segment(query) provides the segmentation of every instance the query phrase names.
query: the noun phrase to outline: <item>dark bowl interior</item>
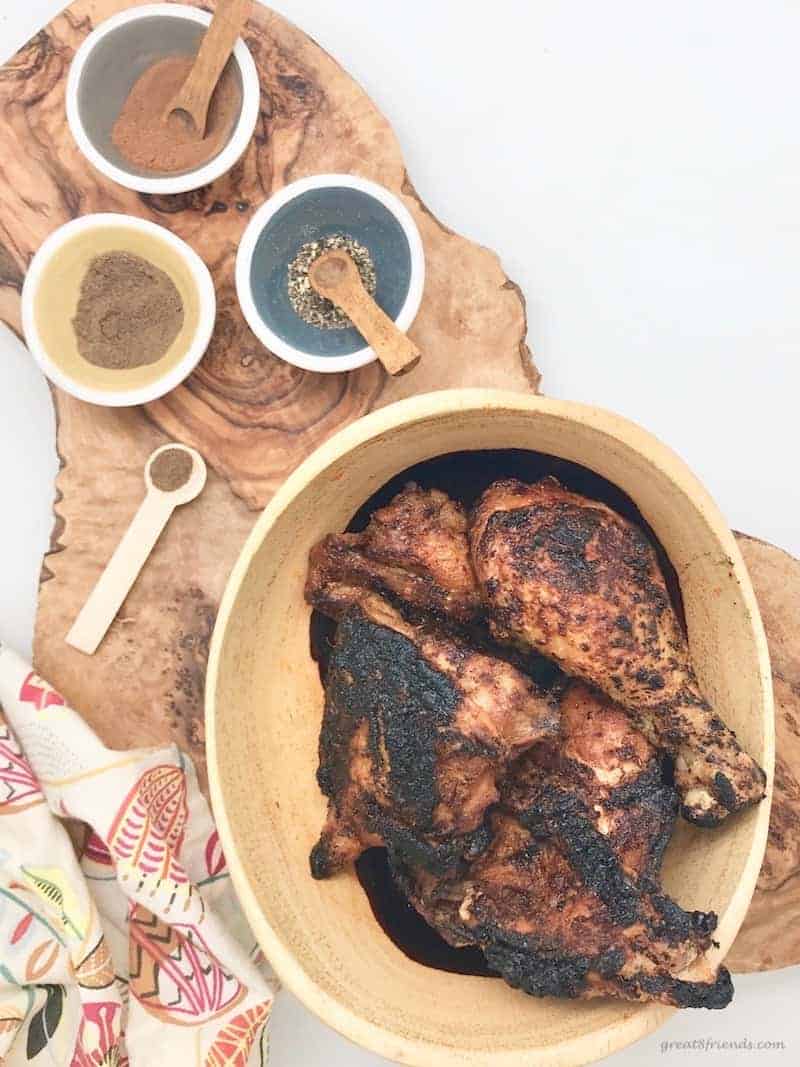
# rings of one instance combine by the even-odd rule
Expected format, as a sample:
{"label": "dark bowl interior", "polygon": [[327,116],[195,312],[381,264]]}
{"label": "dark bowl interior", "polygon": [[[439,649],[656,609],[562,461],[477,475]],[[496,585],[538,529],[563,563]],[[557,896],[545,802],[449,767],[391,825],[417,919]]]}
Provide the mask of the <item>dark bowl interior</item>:
{"label": "dark bowl interior", "polygon": [[286,343],[309,355],[324,357],[345,356],[364,348],[366,343],[356,329],[326,329],[309,325],[293,309],[288,294],[288,270],[298,251],[306,243],[339,234],[350,236],[368,249],[374,263],[377,279],[376,301],[391,319],[396,319],[405,304],[410,288],[412,268],[411,250],[405,232],[393,214],[378,200],[363,191],[343,186],[332,186],[307,191],[294,198],[271,217],[258,238],[251,266],[250,282],[254,303],[265,325]]}
{"label": "dark bowl interior", "polygon": [[[163,173],[135,167],[124,158],[113,144],[112,135],[113,127],[134,84],[149,67],[168,56],[196,54],[206,29],[204,25],[179,17],[149,16],[121,25],[106,35],[92,50],[84,67],[77,91],[77,103],[85,132],[96,149],[110,162],[119,168],[138,177],[166,177]],[[233,56],[228,62],[234,71],[241,91],[242,85],[241,70]]]}

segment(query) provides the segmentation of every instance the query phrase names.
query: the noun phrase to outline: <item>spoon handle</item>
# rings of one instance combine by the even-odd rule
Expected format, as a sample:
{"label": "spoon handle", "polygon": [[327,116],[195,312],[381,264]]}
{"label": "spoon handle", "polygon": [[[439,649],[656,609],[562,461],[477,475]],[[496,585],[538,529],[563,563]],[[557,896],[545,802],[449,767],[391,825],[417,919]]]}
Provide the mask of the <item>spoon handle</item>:
{"label": "spoon handle", "polygon": [[411,339],[398,328],[394,322],[375,302],[362,286],[352,291],[341,291],[336,300],[349,317],[357,329],[367,341],[388,373],[393,376],[399,376],[409,372],[420,362],[420,350]]}
{"label": "spoon handle", "polygon": [[204,36],[194,64],[179,94],[182,102],[181,106],[191,114],[207,115],[208,105],[224,68],[243,29],[250,11],[252,0],[218,0],[217,8],[208,31]]}
{"label": "spoon handle", "polygon": [[88,655],[93,655],[105,636],[164,529],[175,507],[170,495],[157,491],[150,491],[146,497],[66,638],[67,644]]}
{"label": "spoon handle", "polygon": [[421,354],[414,342],[404,334],[376,302],[366,289],[354,262],[346,252],[339,250],[329,250],[317,258],[310,267],[309,280],[315,290],[345,312],[356,328],[370,345],[388,373],[394,376],[405,374],[418,364]]}

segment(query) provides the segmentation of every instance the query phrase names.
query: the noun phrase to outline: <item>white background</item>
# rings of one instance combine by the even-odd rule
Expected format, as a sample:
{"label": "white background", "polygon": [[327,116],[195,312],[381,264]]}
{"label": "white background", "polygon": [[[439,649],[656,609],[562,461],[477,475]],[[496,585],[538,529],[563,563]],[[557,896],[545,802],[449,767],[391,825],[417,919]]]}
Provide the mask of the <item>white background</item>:
{"label": "white background", "polygon": [[[495,0],[480,5],[466,0],[343,0],[286,0],[273,4],[323,44],[364,86],[392,122],[400,138],[413,182],[436,215],[458,231],[495,249],[529,301],[531,343],[549,395],[597,403],[639,421],[678,451],[705,482],[733,526],[800,554],[798,451],[800,186],[797,49],[800,38],[800,6],[792,0],[650,0],[563,1]],[[55,457],[53,415],[47,388],[22,347],[8,335],[0,337],[0,637],[29,651],[39,562],[49,537]],[[734,1004],[726,1013],[679,1013],[659,1034],[612,1058],[616,1065],[690,1060],[728,1064],[800,1062],[800,967],[782,972],[738,979]],[[385,1062],[348,1044],[284,994],[275,1013],[273,1067],[365,1067]],[[60,0],[0,0],[0,61],[7,57],[62,7]],[[784,1040],[785,1052],[663,1052],[662,1040]]]}

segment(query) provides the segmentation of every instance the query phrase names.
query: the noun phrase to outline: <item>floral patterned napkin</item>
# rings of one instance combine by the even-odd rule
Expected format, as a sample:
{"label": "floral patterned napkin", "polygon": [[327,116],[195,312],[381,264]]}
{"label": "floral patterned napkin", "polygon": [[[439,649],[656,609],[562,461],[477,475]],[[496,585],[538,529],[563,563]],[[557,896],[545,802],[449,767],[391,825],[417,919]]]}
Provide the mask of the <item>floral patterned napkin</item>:
{"label": "floral patterned napkin", "polygon": [[[16,654],[0,644],[0,1063],[12,1067],[123,1067],[263,1067],[266,1061],[266,1029],[277,985],[239,911],[208,806],[200,793],[192,763],[176,748],[122,752],[107,749],[73,709]],[[61,820],[70,820],[77,849]]]}

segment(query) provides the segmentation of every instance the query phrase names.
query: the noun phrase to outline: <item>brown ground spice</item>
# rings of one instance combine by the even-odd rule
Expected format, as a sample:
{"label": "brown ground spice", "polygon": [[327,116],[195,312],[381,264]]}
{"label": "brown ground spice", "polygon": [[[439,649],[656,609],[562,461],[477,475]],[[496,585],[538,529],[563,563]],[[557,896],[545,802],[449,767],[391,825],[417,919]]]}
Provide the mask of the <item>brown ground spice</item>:
{"label": "brown ground spice", "polygon": [[161,453],[153,462],[150,469],[150,476],[153,483],[156,487],[165,492],[172,492],[185,485],[193,471],[193,460],[191,455],[183,449],[177,448],[171,448]]}
{"label": "brown ground spice", "polygon": [[181,296],[169,275],[140,256],[128,252],[116,251],[97,256],[91,263],[81,285],[78,307],[73,323],[79,352],[91,364],[107,369],[131,369],[155,363],[165,355],[183,327],[184,309]]}
{"label": "brown ground spice", "polygon": [[194,57],[177,55],[162,59],[145,71],[133,87],[112,130],[113,143],[128,162],[137,168],[160,173],[177,173],[195,170],[217,156],[228,142],[241,110],[242,96],[235,70],[230,64],[226,67],[211,99],[205,136],[200,140],[191,123],[175,113],[165,121],[166,109],[185,81],[193,65]]}

